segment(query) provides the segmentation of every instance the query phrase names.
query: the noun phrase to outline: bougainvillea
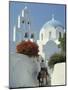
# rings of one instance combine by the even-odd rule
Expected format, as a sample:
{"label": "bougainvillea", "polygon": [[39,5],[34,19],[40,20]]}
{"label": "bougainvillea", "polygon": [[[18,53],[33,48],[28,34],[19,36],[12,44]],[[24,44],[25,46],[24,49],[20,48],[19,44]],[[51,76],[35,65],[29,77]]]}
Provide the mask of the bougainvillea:
{"label": "bougainvillea", "polygon": [[16,47],[17,53],[23,54],[27,55],[31,57],[34,56],[32,57],[38,56],[38,50],[39,52],[38,47],[38,46],[35,42],[31,42],[30,40],[26,41],[23,41],[19,43]]}

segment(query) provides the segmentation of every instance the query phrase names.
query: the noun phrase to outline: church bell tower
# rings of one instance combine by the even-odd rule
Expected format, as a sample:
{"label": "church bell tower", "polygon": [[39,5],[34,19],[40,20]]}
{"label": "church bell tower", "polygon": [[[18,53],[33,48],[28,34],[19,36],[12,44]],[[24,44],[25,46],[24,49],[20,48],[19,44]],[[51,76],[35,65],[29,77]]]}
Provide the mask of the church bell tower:
{"label": "church bell tower", "polygon": [[[29,41],[27,40],[29,40],[33,42],[34,40],[34,34],[31,29],[31,22],[29,14],[29,10],[28,9],[26,5],[19,16],[18,14],[17,25],[18,26],[14,26],[13,33],[13,41],[16,42],[17,40],[17,31],[19,36],[20,36],[21,40]],[[18,36],[18,38],[19,38],[19,37]]]}

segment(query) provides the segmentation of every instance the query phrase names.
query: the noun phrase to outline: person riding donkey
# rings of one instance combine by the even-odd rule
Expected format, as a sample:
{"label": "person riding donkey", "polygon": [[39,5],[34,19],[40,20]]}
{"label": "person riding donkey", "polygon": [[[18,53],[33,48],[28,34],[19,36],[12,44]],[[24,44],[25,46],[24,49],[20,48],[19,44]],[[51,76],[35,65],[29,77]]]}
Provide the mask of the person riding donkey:
{"label": "person riding donkey", "polygon": [[41,69],[39,73],[38,72],[38,77],[37,78],[39,82],[39,86],[43,86],[47,85],[47,80],[48,72],[46,67],[45,64],[44,60],[42,60],[40,64]]}

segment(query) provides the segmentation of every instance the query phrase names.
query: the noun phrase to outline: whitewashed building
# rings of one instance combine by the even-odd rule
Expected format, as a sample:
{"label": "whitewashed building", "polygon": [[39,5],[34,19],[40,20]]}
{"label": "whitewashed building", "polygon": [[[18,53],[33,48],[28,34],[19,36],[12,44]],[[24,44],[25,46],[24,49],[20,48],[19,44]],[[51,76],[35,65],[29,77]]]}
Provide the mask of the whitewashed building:
{"label": "whitewashed building", "polygon": [[37,40],[37,44],[39,45],[39,55],[40,55],[44,58],[45,62],[47,60],[48,62],[48,60],[52,54],[57,53],[55,52],[59,52],[60,48],[59,50],[58,45],[60,43],[59,40],[60,37],[63,37],[64,32],[64,28],[62,24],[57,20],[54,18],[54,15],[52,15],[52,19],[45,23],[41,29],[40,32],[39,36],[39,40]]}

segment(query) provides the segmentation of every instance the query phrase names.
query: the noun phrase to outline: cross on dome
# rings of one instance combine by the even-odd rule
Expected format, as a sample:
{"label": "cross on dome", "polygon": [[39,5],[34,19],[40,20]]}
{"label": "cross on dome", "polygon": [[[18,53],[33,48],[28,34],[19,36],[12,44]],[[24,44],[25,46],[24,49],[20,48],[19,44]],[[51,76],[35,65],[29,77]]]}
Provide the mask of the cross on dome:
{"label": "cross on dome", "polygon": [[27,9],[27,7],[26,5],[24,9]]}

